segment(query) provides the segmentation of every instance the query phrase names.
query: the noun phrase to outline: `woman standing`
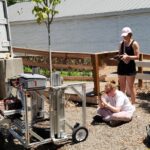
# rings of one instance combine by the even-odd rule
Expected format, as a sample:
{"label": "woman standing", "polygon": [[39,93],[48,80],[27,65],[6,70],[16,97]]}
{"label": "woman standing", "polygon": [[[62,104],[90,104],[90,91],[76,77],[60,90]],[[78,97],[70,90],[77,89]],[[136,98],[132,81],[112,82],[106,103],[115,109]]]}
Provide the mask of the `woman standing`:
{"label": "woman standing", "polygon": [[133,39],[132,36],[133,34],[131,28],[127,27],[124,27],[122,30],[121,36],[123,39],[120,45],[119,51],[120,61],[119,61],[117,70],[119,82],[120,88],[121,91],[126,92],[127,86],[128,84],[128,88],[130,92],[131,100],[132,104],[135,104],[136,102],[136,93],[134,85],[135,77],[136,73],[136,69],[135,60],[138,59],[139,59],[139,52],[140,54],[139,46],[138,42]]}

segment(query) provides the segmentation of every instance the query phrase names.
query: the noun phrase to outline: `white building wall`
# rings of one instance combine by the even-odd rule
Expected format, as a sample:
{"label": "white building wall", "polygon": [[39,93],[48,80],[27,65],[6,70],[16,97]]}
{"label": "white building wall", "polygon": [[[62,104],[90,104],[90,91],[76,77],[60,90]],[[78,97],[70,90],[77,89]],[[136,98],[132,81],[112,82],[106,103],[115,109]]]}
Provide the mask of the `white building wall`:
{"label": "white building wall", "polygon": [[[51,34],[51,49],[56,51],[91,52],[96,52],[116,50],[118,48],[118,44],[121,39],[120,35],[121,29],[125,26],[129,26],[132,28],[135,40],[139,42],[141,47],[141,51],[147,53],[149,52],[150,40],[150,29],[149,31],[150,23],[150,13],[146,13],[144,14],[124,15],[120,16],[102,17],[82,18],[67,19],[54,21],[52,25]],[[47,32],[45,24],[39,25],[35,23],[20,24],[16,24],[12,23],[11,26],[12,38],[12,42],[13,46],[22,47],[41,49],[46,50],[48,46],[47,37]]]}

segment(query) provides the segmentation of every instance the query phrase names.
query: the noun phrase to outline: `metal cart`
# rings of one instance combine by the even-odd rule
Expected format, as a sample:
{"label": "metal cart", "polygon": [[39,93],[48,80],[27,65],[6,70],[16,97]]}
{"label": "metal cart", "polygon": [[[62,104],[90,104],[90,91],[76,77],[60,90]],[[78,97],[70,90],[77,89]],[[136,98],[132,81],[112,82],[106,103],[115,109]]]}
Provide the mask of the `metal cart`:
{"label": "metal cart", "polygon": [[[1,83],[2,83],[1,89],[5,89],[6,85],[5,80],[8,79],[8,88],[11,91],[7,93],[7,90],[0,92],[1,99],[4,99],[0,101],[1,105],[3,101],[3,110],[1,107],[0,112],[5,118],[0,122],[0,128],[1,132],[8,131],[12,136],[20,141],[25,148],[30,148],[47,143],[51,142],[58,143],[64,142],[71,139],[75,142],[80,142],[85,140],[88,136],[88,132],[85,121],[86,119],[86,114],[85,110],[86,106],[85,84],[83,83],[64,85],[59,84],[59,78],[58,74],[53,76],[54,79],[52,85],[48,87],[46,86],[47,78],[43,77],[39,75],[28,75],[24,74],[23,76],[17,77],[12,78],[12,77],[17,75],[23,72],[23,67],[17,67],[21,63],[16,62],[15,65],[11,65],[15,68],[7,68],[5,65],[8,60],[4,58],[13,58],[13,53],[11,44],[11,40],[9,24],[7,10],[7,0],[0,0],[0,22],[1,26],[0,30],[1,34],[0,43],[0,54],[1,62],[2,66],[0,70],[1,74]],[[81,124],[77,123],[71,126],[65,117],[65,89],[71,88],[80,98],[82,102],[82,119]],[[37,130],[37,124],[43,120],[47,123],[45,129],[46,137],[41,135]],[[14,99],[13,97],[6,99],[5,98],[5,95],[11,95],[14,88],[17,94]],[[72,133],[67,133],[65,126],[70,127]],[[46,102],[48,106],[48,112],[44,106],[44,105]],[[7,77],[5,75],[4,70],[6,70],[10,73],[6,73]],[[82,87],[80,92],[77,87]],[[48,95],[46,96],[44,95],[47,90]],[[20,100],[22,107],[18,105]],[[21,68],[19,72],[19,68]],[[4,95],[4,91],[6,92]],[[10,80],[9,78],[11,76]]]}
{"label": "metal cart", "polygon": [[[63,143],[71,139],[74,143],[85,141],[88,136],[88,130],[86,127],[86,104],[85,83],[78,83],[46,87],[42,82],[44,82],[48,79],[43,78],[41,83],[41,78],[39,79],[34,78],[25,80],[25,82],[31,82],[26,85],[19,80],[18,86],[14,85],[17,90],[18,96],[22,103],[22,109],[10,110],[4,110],[2,113],[5,118],[10,118],[11,117],[10,126],[8,130],[14,138],[18,139],[22,144],[26,148],[31,148],[36,147],[40,145],[52,142],[56,144]],[[65,118],[65,92],[67,89],[71,89],[80,97],[82,104],[82,110],[81,123],[77,123],[72,126]],[[41,124],[42,121],[47,123],[43,125],[44,131],[43,129],[44,136],[37,132],[37,123]],[[70,128],[71,133],[67,133],[66,126]],[[45,90],[49,94],[45,95]],[[37,88],[38,82],[40,82],[39,86]],[[19,114],[19,117],[16,117],[16,114]],[[45,102],[48,107],[46,109]],[[15,115],[15,117],[11,116]],[[80,92],[79,87],[81,90]]]}

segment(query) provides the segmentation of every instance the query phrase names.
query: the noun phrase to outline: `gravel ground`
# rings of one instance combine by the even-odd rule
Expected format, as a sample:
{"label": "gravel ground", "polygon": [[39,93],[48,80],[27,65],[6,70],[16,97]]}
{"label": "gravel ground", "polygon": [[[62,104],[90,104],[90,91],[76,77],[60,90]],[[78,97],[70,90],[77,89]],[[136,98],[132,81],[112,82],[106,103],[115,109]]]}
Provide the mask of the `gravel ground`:
{"label": "gravel ground", "polygon": [[[144,150],[149,147],[146,143],[145,139],[147,134],[146,131],[146,126],[150,123],[149,110],[150,105],[148,100],[139,100],[139,104],[136,104],[136,112],[133,119],[130,123],[124,124],[120,126],[116,127],[111,127],[105,124],[102,124],[94,126],[88,125],[89,132],[89,136],[86,141],[75,145],[65,145],[61,148],[59,149],[64,150],[73,150],[80,149],[85,150],[83,149],[90,150],[94,149],[97,150]],[[88,109],[87,107],[88,115],[87,121],[89,125],[90,124],[92,116],[95,111],[95,108],[89,107]]]}
{"label": "gravel ground", "polygon": [[61,147],[60,150],[75,150],[77,149],[82,150],[86,149],[87,150],[93,150],[91,149],[100,150],[145,150],[150,148],[149,146],[150,146],[146,139],[147,134],[146,130],[146,126],[150,123],[150,93],[145,94],[147,93],[140,91],[139,90],[138,99],[138,104],[136,104],[136,111],[134,115],[133,120],[129,123],[127,123],[117,127],[111,127],[109,126],[104,123],[99,125],[94,126],[90,125],[91,119],[94,114],[95,114],[95,109],[97,108],[91,107],[87,107],[87,126],[89,131],[89,135],[86,141],[84,142],[73,145],[71,144],[67,144]]}
{"label": "gravel ground", "polygon": [[[51,143],[49,144],[43,145],[38,147],[37,150],[91,150],[142,150],[146,150],[150,149],[150,142],[147,141],[146,136],[147,138],[146,126],[150,124],[150,83],[146,83],[142,90],[137,88],[137,95],[138,103],[134,106],[136,106],[136,111],[133,118],[131,122],[122,125],[117,127],[111,127],[103,123],[99,125],[94,126],[90,124],[92,120],[92,117],[95,115],[97,106],[92,105],[88,105],[86,108],[86,120],[87,122],[86,127],[88,128],[89,134],[88,138],[83,142],[75,144],[73,144],[71,140],[66,142],[65,144],[59,145],[55,145]],[[81,122],[82,116],[82,114],[81,107],[70,102],[66,107],[65,112],[66,110],[66,114],[65,119],[67,119],[69,123],[72,127],[77,122]],[[6,141],[5,142],[0,139],[0,145],[4,144],[4,150],[24,150],[23,146],[14,140],[14,144]],[[66,132],[72,133],[72,130],[68,130],[68,128],[66,128]],[[0,150],[2,150],[2,146],[0,146]]]}
{"label": "gravel ground", "polygon": [[[74,144],[70,141],[62,145],[56,146],[58,145],[49,144],[38,147],[37,150],[53,150],[57,149],[62,150],[93,150],[93,149],[98,150],[148,150],[150,147],[150,143],[147,142],[146,137],[147,136],[146,127],[150,122],[150,93],[146,93],[141,91],[139,91],[138,98],[138,104],[136,104],[136,111],[134,115],[133,120],[129,123],[127,123],[117,127],[111,127],[103,123],[99,125],[94,126],[90,124],[92,120],[92,118],[95,114],[96,108],[96,106],[87,106],[86,110],[87,114],[87,126],[89,133],[89,135],[86,141],[80,143]],[[69,120],[69,123],[73,124],[81,119],[81,107],[79,106],[75,106],[74,104],[70,104],[72,105],[66,107],[66,119]],[[17,144],[7,143],[9,142],[5,141],[4,148],[6,150],[22,150],[24,149],[21,145]]]}

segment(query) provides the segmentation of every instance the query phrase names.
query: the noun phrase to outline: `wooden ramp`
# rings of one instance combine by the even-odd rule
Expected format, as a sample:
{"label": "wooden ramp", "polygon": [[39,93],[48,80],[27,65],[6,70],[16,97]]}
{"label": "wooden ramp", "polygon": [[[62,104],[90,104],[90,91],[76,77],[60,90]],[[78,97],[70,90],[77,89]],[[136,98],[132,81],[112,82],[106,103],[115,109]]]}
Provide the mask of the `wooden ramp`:
{"label": "wooden ramp", "polygon": [[[98,104],[97,101],[98,97],[94,95],[93,88],[94,90],[94,83],[92,82],[84,82],[86,85],[86,102],[89,104]],[[81,100],[79,96],[77,96],[75,92],[70,89],[67,89],[65,92],[65,93],[69,100],[71,100],[77,102],[81,102]],[[106,82],[100,82],[101,90],[99,91],[103,91],[104,89],[104,84],[105,86]],[[70,80],[69,82],[65,82],[65,84],[75,83],[75,81],[71,82]],[[79,87],[77,90],[81,91],[81,90]]]}

